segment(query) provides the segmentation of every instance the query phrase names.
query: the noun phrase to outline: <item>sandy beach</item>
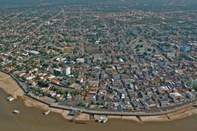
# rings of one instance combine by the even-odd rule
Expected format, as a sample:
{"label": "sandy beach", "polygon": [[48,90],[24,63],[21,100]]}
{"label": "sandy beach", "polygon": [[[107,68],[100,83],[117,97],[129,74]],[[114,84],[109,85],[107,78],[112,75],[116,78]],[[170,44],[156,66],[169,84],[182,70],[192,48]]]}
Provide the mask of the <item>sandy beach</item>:
{"label": "sandy beach", "polygon": [[[33,99],[26,96],[25,96],[23,91],[15,81],[16,80],[13,80],[11,76],[4,73],[0,72],[0,88],[4,90],[7,93],[15,97],[15,98],[20,97],[23,101],[24,104],[29,107],[35,107],[45,111],[45,110],[49,110],[53,112],[60,113],[65,119],[70,120],[72,116],[68,116],[69,112],[70,111],[58,109],[52,108],[51,108],[47,105]],[[108,116],[110,120],[111,119],[116,119],[131,120],[139,123],[146,122],[158,122],[174,120],[181,119],[190,116],[194,114],[197,114],[197,108],[191,106],[191,107],[180,110],[173,113],[170,113],[166,115],[154,116],[142,116],[138,118],[135,116]],[[89,115],[87,114],[83,114],[82,116],[81,114],[79,119],[89,120]],[[100,116],[95,116],[98,117]]]}
{"label": "sandy beach", "polygon": [[16,98],[18,97],[16,96],[18,96],[22,97],[24,94],[23,90],[22,90],[16,82],[11,76],[4,73],[0,72],[0,88],[2,89],[7,93],[11,95]]}
{"label": "sandy beach", "polygon": [[118,119],[125,120],[129,120],[139,123],[141,123],[141,120],[135,116],[114,116],[110,115],[109,117],[108,115],[109,119]]}
{"label": "sandy beach", "polygon": [[197,108],[193,107],[189,107],[184,109],[183,109],[179,111],[175,111],[177,112],[167,114],[167,115],[171,121],[172,120],[182,119],[192,115],[197,114]]}
{"label": "sandy beach", "polygon": [[142,122],[161,122],[170,121],[168,117],[165,115],[161,115],[157,116],[141,116],[140,118]]}
{"label": "sandy beach", "polygon": [[40,109],[44,111],[46,110],[50,110],[51,112],[60,113],[65,119],[69,119],[68,112],[69,114],[69,111],[63,110],[52,108],[51,108],[47,105],[33,99],[24,95],[25,94],[18,84],[16,82],[11,76],[4,73],[0,72],[0,88],[4,90],[7,94],[11,95],[16,98],[19,97],[22,99],[24,104],[28,107],[35,107]]}

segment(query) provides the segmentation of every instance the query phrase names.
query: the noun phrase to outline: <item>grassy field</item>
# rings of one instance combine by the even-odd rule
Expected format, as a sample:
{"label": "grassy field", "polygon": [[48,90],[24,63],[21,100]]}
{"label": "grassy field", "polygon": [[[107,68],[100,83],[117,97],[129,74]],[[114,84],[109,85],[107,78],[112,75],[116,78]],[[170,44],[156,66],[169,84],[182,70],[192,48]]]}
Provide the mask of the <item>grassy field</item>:
{"label": "grassy field", "polygon": [[66,47],[62,49],[62,52],[66,54],[71,54],[73,52],[74,48],[75,47]]}

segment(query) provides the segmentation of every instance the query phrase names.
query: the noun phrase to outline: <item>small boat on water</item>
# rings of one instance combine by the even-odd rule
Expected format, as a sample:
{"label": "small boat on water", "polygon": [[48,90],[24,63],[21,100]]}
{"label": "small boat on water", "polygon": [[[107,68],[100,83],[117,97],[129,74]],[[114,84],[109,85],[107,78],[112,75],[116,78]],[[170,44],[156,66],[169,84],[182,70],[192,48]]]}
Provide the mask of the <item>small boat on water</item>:
{"label": "small boat on water", "polygon": [[13,113],[16,114],[20,114],[20,111],[18,110],[13,110]]}
{"label": "small boat on water", "polygon": [[48,111],[43,112],[43,114],[48,115],[50,112],[50,110],[46,110]]}
{"label": "small boat on water", "polygon": [[106,123],[108,121],[108,117],[106,117],[103,121],[103,123]]}
{"label": "small boat on water", "polygon": [[104,116],[100,117],[96,120],[100,123],[106,123],[108,121],[108,117],[102,117]]}
{"label": "small boat on water", "polygon": [[100,123],[103,121],[104,117],[100,117],[96,120]]}
{"label": "small boat on water", "polygon": [[11,102],[12,101],[14,100],[14,97],[10,96],[9,95],[6,99]]}

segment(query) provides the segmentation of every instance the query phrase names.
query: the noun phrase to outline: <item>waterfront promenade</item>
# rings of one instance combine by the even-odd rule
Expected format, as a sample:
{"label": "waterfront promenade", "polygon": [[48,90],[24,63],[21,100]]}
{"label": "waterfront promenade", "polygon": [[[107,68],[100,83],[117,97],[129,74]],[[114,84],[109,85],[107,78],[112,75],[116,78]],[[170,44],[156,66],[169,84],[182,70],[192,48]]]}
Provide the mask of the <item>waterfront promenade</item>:
{"label": "waterfront promenade", "polygon": [[70,110],[68,111],[76,110],[80,112],[89,114],[94,115],[105,115],[122,116],[150,116],[165,115],[171,113],[187,108],[191,107],[197,103],[197,101],[196,99],[183,103],[178,104],[173,106],[164,107],[155,109],[150,109],[138,111],[122,111],[104,110],[93,110],[82,108],[74,107],[63,105],[59,105],[58,103],[50,102],[49,101],[40,99],[40,97],[30,94],[27,93],[27,91],[28,87],[24,84],[20,82],[19,81],[16,77],[12,75],[9,72],[3,71],[2,70],[0,71],[9,75],[14,79],[24,92],[26,96],[27,96],[34,99],[35,100],[47,105],[48,106],[51,108],[59,109],[64,110]]}

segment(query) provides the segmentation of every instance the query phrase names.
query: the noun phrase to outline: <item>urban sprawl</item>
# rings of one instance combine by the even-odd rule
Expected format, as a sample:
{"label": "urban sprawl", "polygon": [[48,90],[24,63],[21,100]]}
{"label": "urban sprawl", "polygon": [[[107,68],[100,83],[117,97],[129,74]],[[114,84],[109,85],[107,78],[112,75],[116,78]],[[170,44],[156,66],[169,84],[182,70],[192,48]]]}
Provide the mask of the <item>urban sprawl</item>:
{"label": "urban sprawl", "polygon": [[164,12],[144,11],[139,9],[123,11],[102,11],[102,7],[89,8],[84,6],[70,6],[50,7],[43,8],[31,8],[25,9],[21,8],[3,9],[0,10],[0,69],[13,75],[20,84],[22,84],[26,93],[48,103],[64,106],[76,107],[90,110],[121,111],[136,111],[160,109],[164,108],[167,109],[173,106],[177,106],[183,103],[189,103],[197,98],[197,11],[162,11]]}

